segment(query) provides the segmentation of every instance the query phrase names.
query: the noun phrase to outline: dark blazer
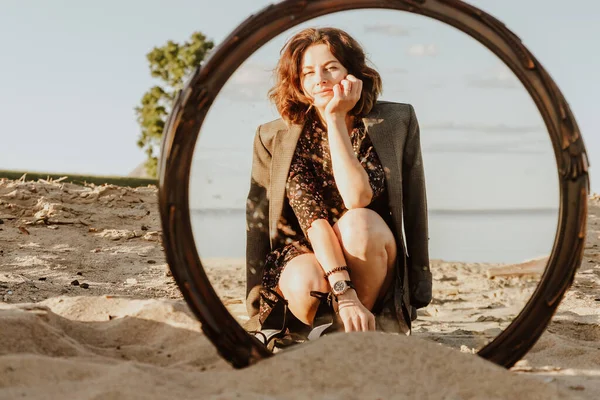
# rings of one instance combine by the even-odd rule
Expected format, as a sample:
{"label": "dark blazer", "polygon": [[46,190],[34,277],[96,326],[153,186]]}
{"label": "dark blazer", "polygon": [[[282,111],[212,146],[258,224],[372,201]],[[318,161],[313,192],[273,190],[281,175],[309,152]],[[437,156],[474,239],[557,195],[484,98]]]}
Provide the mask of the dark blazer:
{"label": "dark blazer", "polygon": [[[427,207],[424,172],[420,144],[419,126],[413,107],[408,104],[385,102],[377,102],[373,109],[363,120],[366,129],[386,173],[386,182],[393,225],[391,229],[398,245],[397,258],[397,278],[384,307],[390,308],[398,320],[403,319],[406,325],[399,330],[406,332],[410,330],[410,320],[415,318],[414,309],[426,306],[431,300],[432,276],[429,267],[427,217]],[[247,204],[247,302],[248,312],[251,317],[258,313],[259,293],[266,254],[283,242],[278,224],[289,205],[285,193],[286,182],[295,148],[303,127],[299,125],[287,126],[281,118],[258,127],[254,142],[251,184]]]}

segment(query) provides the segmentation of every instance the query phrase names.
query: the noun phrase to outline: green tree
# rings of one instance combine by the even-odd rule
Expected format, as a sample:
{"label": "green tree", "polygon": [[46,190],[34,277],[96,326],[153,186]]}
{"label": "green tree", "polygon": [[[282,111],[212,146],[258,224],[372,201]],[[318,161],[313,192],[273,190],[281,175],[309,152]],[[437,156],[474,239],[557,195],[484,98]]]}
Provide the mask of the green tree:
{"label": "green tree", "polygon": [[179,44],[169,40],[164,46],[154,48],[145,56],[149,62],[151,75],[159,79],[161,83],[150,88],[143,96],[141,100],[141,105],[135,108],[136,117],[141,128],[141,132],[137,142],[138,146],[144,150],[147,156],[145,164],[147,173],[153,177],[157,177],[157,169],[159,148],[167,118],[170,112],[176,94],[183,86],[186,80],[192,72],[204,59],[210,50],[214,47],[214,43],[208,39],[201,32],[194,32],[189,41]]}

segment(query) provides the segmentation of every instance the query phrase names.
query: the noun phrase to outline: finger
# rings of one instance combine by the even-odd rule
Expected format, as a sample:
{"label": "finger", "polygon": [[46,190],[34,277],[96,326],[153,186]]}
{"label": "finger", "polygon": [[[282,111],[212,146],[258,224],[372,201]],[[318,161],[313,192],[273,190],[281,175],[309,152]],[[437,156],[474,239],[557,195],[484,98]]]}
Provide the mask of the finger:
{"label": "finger", "polygon": [[353,329],[352,325],[352,321],[351,319],[347,319],[343,321],[345,330],[346,333],[351,332]]}
{"label": "finger", "polygon": [[334,97],[341,97],[342,91],[341,85],[337,84],[333,86]]}
{"label": "finger", "polygon": [[370,331],[374,330],[374,319],[373,315],[369,313],[366,319],[365,324],[366,325],[365,328],[366,331]]}
{"label": "finger", "polygon": [[369,319],[369,330],[374,331],[376,330],[376,320],[374,316],[372,314]]}
{"label": "finger", "polygon": [[362,84],[363,84],[362,80],[359,79],[354,76],[349,74],[350,75],[347,75],[345,79],[352,83],[351,84],[351,85],[353,89],[355,88],[359,89],[359,91],[362,90]]}
{"label": "finger", "polygon": [[354,82],[352,88],[353,88],[352,93],[353,96],[359,98],[360,98],[361,92],[362,92],[363,82],[360,80],[356,80],[358,81]]}
{"label": "finger", "polygon": [[344,94],[348,95],[351,93],[352,87],[352,83],[349,81],[344,79],[344,80],[341,81],[341,85],[343,86],[344,90]]}
{"label": "finger", "polygon": [[365,315],[361,320],[361,331],[369,331],[369,323],[370,319],[369,317]]}

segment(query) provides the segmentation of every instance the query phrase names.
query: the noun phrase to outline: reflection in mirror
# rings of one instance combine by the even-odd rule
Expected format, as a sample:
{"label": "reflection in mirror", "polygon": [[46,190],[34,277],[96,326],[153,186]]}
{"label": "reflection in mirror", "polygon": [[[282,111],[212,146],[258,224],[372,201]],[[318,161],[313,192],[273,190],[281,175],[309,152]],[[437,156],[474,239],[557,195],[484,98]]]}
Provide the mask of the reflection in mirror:
{"label": "reflection in mirror", "polygon": [[[276,37],[247,60],[226,83],[205,119],[194,154],[190,186],[190,203],[194,236],[200,258],[214,287],[226,306],[240,323],[250,327],[246,303],[246,210],[252,164],[253,142],[257,126],[279,118],[276,107],[266,97],[274,81],[273,72],[285,41],[304,28],[332,26],[346,31],[362,45],[372,65],[380,73],[383,83],[382,100],[413,105],[420,128],[420,140],[427,192],[429,265],[433,276],[433,298],[427,306],[418,309],[412,325],[412,335],[433,340],[469,352],[475,352],[495,338],[519,313],[535,289],[543,271],[555,237],[559,202],[557,173],[552,147],[541,116],[529,95],[514,75],[497,57],[476,41],[454,28],[421,16],[390,10],[362,10],[333,14],[306,22]],[[257,222],[268,233],[268,214]],[[406,231],[409,254],[411,236]],[[378,152],[386,150],[374,144]]]}

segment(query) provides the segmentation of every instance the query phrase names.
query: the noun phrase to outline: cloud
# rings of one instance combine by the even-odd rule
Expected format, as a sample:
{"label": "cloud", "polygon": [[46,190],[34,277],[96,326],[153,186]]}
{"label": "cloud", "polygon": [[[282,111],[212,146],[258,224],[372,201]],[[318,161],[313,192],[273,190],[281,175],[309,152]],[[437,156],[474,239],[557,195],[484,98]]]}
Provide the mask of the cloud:
{"label": "cloud", "polygon": [[434,44],[417,44],[410,46],[407,50],[407,54],[411,56],[419,57],[432,56],[436,56],[438,53],[438,47]]}
{"label": "cloud", "polygon": [[436,130],[469,132],[488,133],[529,133],[545,131],[545,127],[540,125],[507,125],[503,123],[495,124],[458,123],[452,122],[438,122],[440,123],[424,124],[420,125],[421,130],[427,130],[432,131]]}
{"label": "cloud", "polygon": [[515,89],[524,88],[520,82],[510,69],[503,65],[478,74],[470,75],[466,77],[466,82],[469,87],[482,88],[487,88]]}
{"label": "cloud", "polygon": [[377,25],[364,25],[364,33],[377,33],[382,34],[388,36],[409,36],[412,30],[398,25],[393,25],[389,24],[385,25]]}
{"label": "cloud", "polygon": [[221,93],[227,98],[238,101],[262,101],[267,99],[267,93],[272,85],[272,69],[274,68],[258,64],[247,64],[241,66],[232,76],[223,88]]}
{"label": "cloud", "polygon": [[261,86],[254,86],[250,85],[246,86],[242,85],[226,85],[221,89],[220,95],[230,100],[234,101],[251,102],[264,101],[268,101],[268,91],[271,87],[267,85]]}
{"label": "cloud", "polygon": [[253,85],[265,85],[266,82],[270,84],[273,71],[273,67],[270,68],[264,65],[256,64],[247,64],[241,66],[233,75],[231,78],[231,82],[234,84]]}

